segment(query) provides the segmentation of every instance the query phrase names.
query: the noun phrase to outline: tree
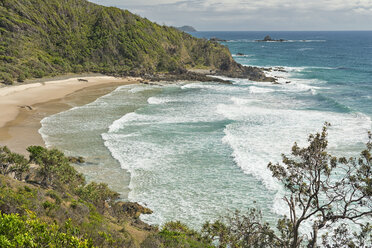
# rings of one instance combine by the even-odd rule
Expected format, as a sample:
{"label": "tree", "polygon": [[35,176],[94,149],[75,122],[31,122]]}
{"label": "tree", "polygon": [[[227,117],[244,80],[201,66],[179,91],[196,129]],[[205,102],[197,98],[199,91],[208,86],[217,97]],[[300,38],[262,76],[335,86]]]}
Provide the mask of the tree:
{"label": "tree", "polygon": [[238,211],[231,215],[212,223],[207,222],[203,225],[202,232],[204,238],[210,242],[217,242],[220,248],[228,247],[232,248],[249,247],[256,247],[254,248],[263,247],[278,247],[280,241],[279,241],[268,223],[262,223],[262,216],[261,212],[255,209],[251,209],[247,214],[242,214]]}
{"label": "tree", "polygon": [[[369,132],[369,140],[365,150],[361,152],[360,158],[348,158],[342,157],[338,158],[331,155],[327,152],[327,128],[331,125],[327,123],[323,126],[323,131],[314,135],[311,134],[308,139],[309,147],[301,148],[295,143],[292,149],[291,156],[282,155],[283,159],[283,164],[274,164],[270,163],[268,167],[272,172],[273,176],[280,181],[288,192],[284,198],[289,208],[290,215],[286,225],[286,228],[291,230],[290,247],[299,247],[306,242],[309,247],[316,247],[318,242],[319,230],[326,227],[329,228],[342,220],[348,220],[362,225],[361,219],[372,216],[372,180],[371,175],[372,171],[371,167],[372,159],[371,155],[372,145],[372,136]],[[310,221],[312,225],[311,237],[307,237],[300,233],[300,228],[305,221]]]}
{"label": "tree", "polygon": [[[236,213],[235,215],[226,217],[213,223],[206,223],[201,231],[203,235],[207,240],[217,241],[218,247],[222,248],[265,247],[284,247],[289,248],[306,247],[317,247],[321,229],[332,232],[325,232],[322,236],[322,245],[327,248],[348,247],[372,247],[372,226],[365,221],[372,217],[372,185],[371,170],[372,158],[371,154],[372,146],[372,133],[368,135],[369,141],[358,159],[333,156],[327,152],[327,130],[330,124],[326,123],[321,133],[311,134],[308,139],[309,146],[301,148],[295,143],[289,156],[283,154],[283,164],[278,164],[269,163],[268,167],[271,171],[274,177],[280,181],[286,190],[284,198],[289,210],[289,217],[285,216],[278,220],[276,231],[267,223],[263,222],[259,211],[252,209],[246,214]],[[312,223],[312,230],[310,236],[299,231],[305,222]],[[350,221],[360,226],[360,232],[350,231],[344,221]]]}
{"label": "tree", "polygon": [[38,165],[37,173],[41,180],[41,184],[45,187],[50,187],[50,186],[54,188],[76,190],[77,188],[85,183],[84,177],[79,173],[69,164],[69,160],[63,153],[56,149],[52,149],[50,150],[40,146],[31,146],[26,149],[30,154],[30,163],[32,162]]}
{"label": "tree", "polygon": [[91,182],[90,184],[81,187],[77,189],[76,193],[83,199],[93,204],[99,211],[103,211],[105,208],[105,203],[109,203],[110,205],[114,202],[119,199],[119,193],[113,191],[109,188],[107,184]]}
{"label": "tree", "polygon": [[14,153],[12,153],[6,146],[4,147],[0,147],[0,174],[5,175],[9,175],[13,173],[14,173],[14,178],[18,180],[22,180],[23,176],[23,172],[24,174],[29,168],[28,162],[25,158],[24,156]]}

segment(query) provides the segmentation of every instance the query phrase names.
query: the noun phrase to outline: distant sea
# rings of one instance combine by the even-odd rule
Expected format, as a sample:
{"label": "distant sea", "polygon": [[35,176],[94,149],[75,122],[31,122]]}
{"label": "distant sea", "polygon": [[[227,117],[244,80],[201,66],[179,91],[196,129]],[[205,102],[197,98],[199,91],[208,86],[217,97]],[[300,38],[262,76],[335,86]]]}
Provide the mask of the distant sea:
{"label": "distant sea", "polygon": [[[330,122],[332,126],[329,131],[329,148],[331,153],[338,155],[356,156],[362,150],[367,139],[367,131],[372,129],[372,32],[198,32],[192,34],[201,38],[215,37],[226,40],[223,44],[229,47],[236,61],[242,64],[275,69],[269,75],[279,77],[279,85],[255,82],[243,79],[232,79],[233,85],[198,82],[183,82],[162,87],[142,85],[123,86],[91,103],[43,119],[40,131],[47,145],[59,148],[69,155],[86,156],[87,163],[76,167],[91,180],[105,182],[122,194],[124,199],[141,203],[154,210],[154,214],[141,217],[150,224],[161,224],[171,220],[180,220],[196,228],[206,221],[235,210],[246,211],[250,206],[262,209],[265,220],[273,222],[278,216],[287,212],[282,200],[283,192],[282,186],[273,178],[266,165],[270,162],[280,162],[282,153],[289,153],[294,142],[305,145],[309,133],[320,131],[324,122]],[[288,42],[254,42],[267,36],[277,39],[285,38]]]}

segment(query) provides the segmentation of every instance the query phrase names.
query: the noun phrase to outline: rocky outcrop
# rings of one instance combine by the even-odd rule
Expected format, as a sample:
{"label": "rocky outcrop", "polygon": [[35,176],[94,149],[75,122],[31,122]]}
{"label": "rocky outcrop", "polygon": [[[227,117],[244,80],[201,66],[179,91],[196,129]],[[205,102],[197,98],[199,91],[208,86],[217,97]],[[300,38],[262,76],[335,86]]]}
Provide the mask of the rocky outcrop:
{"label": "rocky outcrop", "polygon": [[[151,82],[156,82],[165,81],[169,82],[182,81],[189,81],[210,82],[216,82],[228,84],[232,84],[231,83],[230,81],[212,77],[202,73],[198,73],[190,71],[183,71],[185,72],[175,73],[165,73],[151,74],[143,75],[142,78],[146,79],[140,83],[152,85],[151,84]],[[209,75],[216,75],[215,71],[214,73],[210,73]]]}
{"label": "rocky outcrop", "polygon": [[245,66],[238,64],[235,67],[230,70],[226,71],[219,71],[218,70],[217,75],[225,76],[235,78],[243,78],[248,79],[253,81],[264,82],[276,82],[276,79],[272,77],[267,77],[264,72],[261,68],[249,66]]}
{"label": "rocky outcrop", "polygon": [[139,218],[141,214],[152,214],[153,212],[151,209],[144,207],[141,205],[135,202],[119,202],[115,204],[115,213],[120,216],[121,215],[123,214],[131,218],[137,219]]}
{"label": "rocky outcrop", "polygon": [[247,79],[252,81],[265,82],[275,82],[278,80],[274,78],[266,76],[263,69],[256,67],[248,66],[244,66],[235,62],[228,70],[208,70],[209,74],[204,70],[199,71],[195,70],[184,71],[177,73],[148,74],[140,76],[145,79],[142,83],[145,84],[151,84],[151,82],[168,81],[168,82],[181,81],[188,81],[211,82],[216,82],[228,84],[231,84],[231,81],[218,78],[212,76],[221,76],[233,78],[240,78]]}
{"label": "rocky outcrop", "polygon": [[71,156],[69,157],[68,158],[69,162],[75,164],[80,164],[85,163],[85,159],[84,158],[80,156],[76,157]]}
{"label": "rocky outcrop", "polygon": [[268,35],[262,40],[255,40],[258,42],[284,42],[288,40],[282,39],[273,39]]}
{"label": "rocky outcrop", "polygon": [[217,37],[213,37],[209,39],[210,41],[215,42],[227,42],[227,40],[218,38]]}

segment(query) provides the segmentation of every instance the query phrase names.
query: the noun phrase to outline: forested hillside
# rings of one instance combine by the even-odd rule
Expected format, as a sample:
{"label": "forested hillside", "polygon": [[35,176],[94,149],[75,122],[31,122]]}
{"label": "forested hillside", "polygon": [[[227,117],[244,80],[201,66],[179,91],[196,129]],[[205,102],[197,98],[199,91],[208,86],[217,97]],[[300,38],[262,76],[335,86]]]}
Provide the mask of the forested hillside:
{"label": "forested hillside", "polygon": [[[143,75],[164,72],[178,73],[190,68],[211,69],[230,74],[237,71],[241,74],[247,75],[243,67],[234,62],[228,49],[218,43],[195,38],[190,35],[171,27],[161,26],[125,10],[97,5],[84,0],[0,0],[0,82],[10,83],[15,80],[21,82],[28,78],[38,78],[66,73],[97,72],[116,75]],[[260,72],[254,71],[260,77],[264,77]]]}

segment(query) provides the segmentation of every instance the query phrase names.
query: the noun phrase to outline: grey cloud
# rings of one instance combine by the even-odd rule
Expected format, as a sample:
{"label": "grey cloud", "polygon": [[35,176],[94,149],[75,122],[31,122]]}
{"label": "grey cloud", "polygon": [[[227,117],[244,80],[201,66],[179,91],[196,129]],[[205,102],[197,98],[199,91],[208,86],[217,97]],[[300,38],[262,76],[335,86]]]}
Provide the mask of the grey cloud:
{"label": "grey cloud", "polygon": [[191,25],[200,30],[372,30],[372,0],[353,0],[349,1],[339,0],[267,0],[263,1],[243,0],[157,0],[150,1],[140,0],[91,0],[97,3],[124,8],[143,16],[158,23],[177,26],[180,25]]}

